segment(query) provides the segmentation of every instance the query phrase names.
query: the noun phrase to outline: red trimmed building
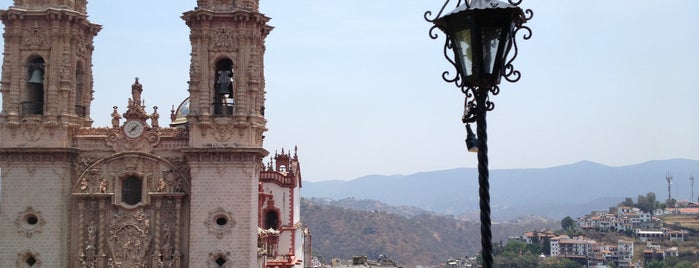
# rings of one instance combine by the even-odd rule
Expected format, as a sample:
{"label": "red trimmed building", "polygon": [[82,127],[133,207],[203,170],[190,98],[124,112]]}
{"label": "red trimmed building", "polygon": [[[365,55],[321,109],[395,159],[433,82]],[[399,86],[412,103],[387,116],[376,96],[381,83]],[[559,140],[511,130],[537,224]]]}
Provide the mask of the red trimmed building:
{"label": "red trimmed building", "polygon": [[267,166],[260,172],[258,213],[259,235],[261,254],[264,258],[264,266],[269,267],[293,267],[301,265],[304,259],[304,250],[306,246],[310,254],[310,232],[302,225],[300,217],[300,202],[301,174],[296,147],[293,154],[282,149],[281,153],[276,153]]}

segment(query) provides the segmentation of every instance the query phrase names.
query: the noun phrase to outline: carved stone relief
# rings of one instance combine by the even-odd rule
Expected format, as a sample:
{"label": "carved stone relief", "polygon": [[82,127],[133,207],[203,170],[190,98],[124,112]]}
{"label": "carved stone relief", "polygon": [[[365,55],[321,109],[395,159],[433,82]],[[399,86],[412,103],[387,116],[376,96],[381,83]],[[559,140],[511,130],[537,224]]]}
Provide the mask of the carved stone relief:
{"label": "carved stone relief", "polygon": [[222,49],[228,49],[232,47],[233,47],[233,34],[230,29],[224,28],[220,28],[214,32],[213,36],[213,40],[212,44],[213,48]]}
{"label": "carved stone relief", "polygon": [[[73,192],[79,216],[72,218],[73,229],[81,235],[73,246],[73,258],[76,267],[180,267],[182,255],[179,237],[183,233],[180,216],[184,213],[182,203],[189,188],[187,164],[183,158],[172,157],[168,160],[152,155],[134,152],[114,155],[104,159],[96,160],[90,157],[82,157],[78,166],[84,167],[74,185]],[[142,200],[134,205],[121,200],[123,180],[132,176],[139,177],[142,181]]]}
{"label": "carved stone relief", "polygon": [[30,142],[35,142],[39,140],[44,131],[42,127],[42,120],[38,118],[24,118],[22,122],[23,133],[26,140]]}
{"label": "carved stone relief", "polygon": [[217,238],[221,239],[227,234],[231,233],[236,224],[233,217],[232,213],[220,207],[219,207],[214,210],[209,212],[209,216],[204,222],[209,230],[209,234],[210,233],[214,234]]}
{"label": "carved stone relief", "polygon": [[41,27],[37,24],[36,24],[30,28],[28,33],[24,35],[24,42],[23,42],[26,47],[34,49],[38,48],[42,48],[47,46],[47,32],[45,28]]}
{"label": "carved stone relief", "polygon": [[146,254],[149,250],[151,240],[150,229],[150,217],[142,211],[131,214],[121,213],[113,214],[113,219],[109,229],[108,242],[111,257],[108,260],[109,267],[144,267],[147,263]]}
{"label": "carved stone relief", "polygon": [[[225,142],[231,139],[235,132],[235,128],[234,124],[225,119],[228,118],[215,118],[212,126],[209,131],[214,137],[217,141],[221,142]],[[204,133],[206,132],[201,132]]]}
{"label": "carved stone relief", "polygon": [[40,254],[32,249],[26,249],[25,251],[18,253],[18,254],[16,262],[16,267],[21,268],[33,268],[42,267],[42,262],[40,258]]}
{"label": "carved stone relief", "polygon": [[24,234],[28,237],[31,238],[34,233],[41,232],[46,222],[40,212],[33,209],[33,207],[29,206],[23,211],[19,212],[15,220],[15,226],[17,227],[17,231]]}
{"label": "carved stone relief", "polygon": [[231,259],[230,258],[231,253],[230,252],[226,252],[219,250],[217,250],[217,251],[209,253],[209,258],[207,261],[207,266],[205,267],[212,268],[228,268],[233,267],[233,264]]}

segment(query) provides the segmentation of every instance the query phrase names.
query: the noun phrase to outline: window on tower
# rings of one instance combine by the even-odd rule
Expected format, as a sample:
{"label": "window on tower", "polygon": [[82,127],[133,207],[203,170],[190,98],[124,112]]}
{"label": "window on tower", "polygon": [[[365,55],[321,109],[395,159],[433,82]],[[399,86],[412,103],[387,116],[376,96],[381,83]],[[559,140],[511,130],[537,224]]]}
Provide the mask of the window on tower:
{"label": "window on tower", "polygon": [[84,102],[84,98],[85,76],[82,63],[79,62],[76,67],[75,80],[75,111],[76,115],[82,117],[86,117],[86,106]]}
{"label": "window on tower", "polygon": [[277,212],[273,210],[270,210],[265,213],[265,229],[271,229],[278,230],[279,226],[279,216]]}
{"label": "window on tower", "polygon": [[130,176],[122,180],[122,195],[121,197],[123,202],[129,205],[135,205],[141,202],[142,198],[142,179],[136,176]]}
{"label": "window on tower", "polygon": [[26,69],[27,81],[22,98],[22,114],[27,115],[37,115],[43,114],[44,110],[44,68],[44,59],[40,57],[34,57],[28,64]]}
{"label": "window on tower", "polygon": [[232,115],[234,110],[234,95],[235,91],[234,89],[235,83],[233,69],[233,63],[229,58],[225,58],[218,61],[216,64],[212,106],[214,110],[213,115]]}

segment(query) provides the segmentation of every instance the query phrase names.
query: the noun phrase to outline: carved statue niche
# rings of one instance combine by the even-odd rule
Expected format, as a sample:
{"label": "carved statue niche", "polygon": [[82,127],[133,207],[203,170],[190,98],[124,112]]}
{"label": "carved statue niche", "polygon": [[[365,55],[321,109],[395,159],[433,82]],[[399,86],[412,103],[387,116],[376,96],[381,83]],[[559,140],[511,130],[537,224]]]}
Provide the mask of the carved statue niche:
{"label": "carved statue niche", "polygon": [[151,240],[150,227],[150,217],[141,210],[131,215],[119,213],[113,216],[113,222],[110,228],[107,241],[111,252],[108,262],[116,267],[145,267],[147,261],[146,254],[149,250]]}
{"label": "carved statue niche", "polygon": [[107,193],[107,189],[108,185],[107,179],[102,176],[101,177],[102,169],[90,168],[83,174],[79,181],[78,193],[89,194],[103,193]]}

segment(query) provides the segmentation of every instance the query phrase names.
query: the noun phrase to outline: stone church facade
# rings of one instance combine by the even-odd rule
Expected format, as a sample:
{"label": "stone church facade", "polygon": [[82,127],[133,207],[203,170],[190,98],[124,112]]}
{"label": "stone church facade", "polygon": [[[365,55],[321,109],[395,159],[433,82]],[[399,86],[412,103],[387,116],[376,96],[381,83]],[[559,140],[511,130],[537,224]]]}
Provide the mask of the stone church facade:
{"label": "stone church facade", "polygon": [[267,129],[264,114],[264,65],[265,39],[272,29],[267,23],[270,19],[258,11],[258,0],[198,0],[196,9],[183,13],[182,18],[190,28],[191,54],[189,96],[177,109],[170,112],[171,124],[162,124],[157,108],[148,109],[141,98],[144,87],[136,78],[129,93],[125,88],[124,108],[114,107],[109,127],[94,127],[90,108],[93,91],[92,65],[93,39],[102,27],[88,20],[86,0],[14,0],[14,4],[0,13],[5,30],[1,81],[2,107],[0,114],[0,267],[303,267],[305,253],[310,253],[310,234],[300,221],[300,199],[301,175],[296,149],[275,154],[265,163],[268,152],[263,146],[263,134]]}

